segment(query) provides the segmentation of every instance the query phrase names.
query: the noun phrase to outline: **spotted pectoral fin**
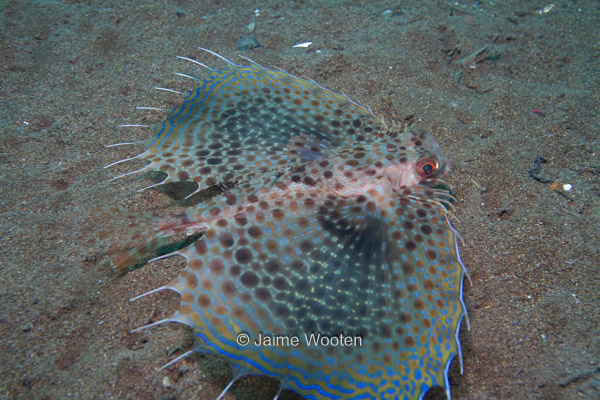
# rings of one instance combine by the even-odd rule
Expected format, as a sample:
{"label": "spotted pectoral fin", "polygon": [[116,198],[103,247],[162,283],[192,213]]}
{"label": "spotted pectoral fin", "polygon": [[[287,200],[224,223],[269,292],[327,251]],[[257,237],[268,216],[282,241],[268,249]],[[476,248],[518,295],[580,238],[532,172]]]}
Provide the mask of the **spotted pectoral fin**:
{"label": "spotted pectoral fin", "polygon": [[162,171],[168,175],[161,183],[166,183],[183,180],[197,182],[199,190],[228,181],[237,181],[254,171],[265,171],[284,168],[288,165],[314,157],[316,153],[304,152],[297,154],[288,150],[293,137],[299,137],[320,142],[334,147],[382,135],[386,129],[383,121],[376,117],[368,110],[351,101],[346,97],[323,88],[312,81],[297,78],[283,71],[264,68],[255,63],[248,66],[242,66],[231,63],[223,70],[213,70],[213,75],[207,80],[197,82],[197,87],[189,93],[181,105],[171,110],[153,138],[147,141],[147,150],[135,158],[145,159],[151,163],[141,171]]}
{"label": "spotted pectoral fin", "polygon": [[[216,214],[205,235],[191,246],[178,252],[188,260],[187,268],[174,286],[183,296],[179,313],[195,323],[195,333],[206,342],[206,349],[229,356],[238,370],[253,373],[291,376],[289,387],[305,395],[319,396],[323,393],[342,398],[364,395],[380,398],[385,393],[393,393],[401,397],[418,398],[428,388],[437,385],[446,387],[446,367],[453,355],[458,354],[457,330],[464,311],[461,296],[463,270],[458,258],[453,231],[446,222],[444,207],[397,195],[383,202],[367,194],[353,198],[313,191],[268,199],[260,198],[232,214]],[[260,334],[304,337],[317,333],[328,338],[344,335],[361,340],[361,345],[344,349],[320,346],[299,349],[292,346],[241,346],[235,341],[240,333],[246,333],[254,341]],[[393,383],[407,378],[411,384],[398,386]]]}
{"label": "spotted pectoral fin", "polygon": [[[331,311],[327,305],[330,288],[323,285],[324,281],[335,284],[336,275],[345,272],[332,270],[343,266],[343,259],[336,259],[335,226],[330,226],[323,213],[333,200],[316,191],[307,193],[287,194],[275,199],[267,199],[257,196],[253,202],[234,213],[213,209],[213,220],[205,235],[190,247],[176,252],[188,259],[187,268],[172,288],[182,293],[182,304],[177,318],[196,321],[194,328],[205,350],[226,355],[239,373],[257,373],[287,377],[289,387],[303,394],[318,395],[320,389],[306,390],[292,382],[300,382],[301,386],[322,385],[325,392],[341,398],[345,395],[339,389],[326,383],[328,375],[333,369],[328,366],[328,354],[318,347],[310,349],[303,347],[298,351],[294,346],[258,345],[253,343],[262,336],[299,337],[311,332],[329,334],[335,330],[341,332],[338,323],[331,318]],[[237,341],[238,334],[247,334],[251,341],[250,345],[240,346]],[[352,296],[351,290],[337,296]],[[340,352],[339,357],[349,357]],[[353,307],[349,302],[346,308]]]}

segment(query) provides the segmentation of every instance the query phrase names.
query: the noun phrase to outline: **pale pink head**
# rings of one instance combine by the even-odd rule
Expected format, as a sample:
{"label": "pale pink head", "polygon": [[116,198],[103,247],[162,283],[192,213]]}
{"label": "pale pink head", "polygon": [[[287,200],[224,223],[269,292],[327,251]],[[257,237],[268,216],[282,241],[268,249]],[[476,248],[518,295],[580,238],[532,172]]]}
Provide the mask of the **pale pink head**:
{"label": "pale pink head", "polygon": [[445,176],[450,170],[450,163],[433,136],[419,129],[411,129],[396,136],[393,145],[388,144],[388,150],[393,150],[389,152],[395,156],[391,157],[391,163],[384,169],[384,173],[393,188],[397,190],[402,188],[439,180]]}

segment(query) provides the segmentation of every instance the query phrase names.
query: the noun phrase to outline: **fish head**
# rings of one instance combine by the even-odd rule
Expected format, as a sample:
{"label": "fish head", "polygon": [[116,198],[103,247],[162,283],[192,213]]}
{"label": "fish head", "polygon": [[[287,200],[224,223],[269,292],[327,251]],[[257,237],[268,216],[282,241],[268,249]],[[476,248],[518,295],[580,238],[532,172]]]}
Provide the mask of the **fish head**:
{"label": "fish head", "polygon": [[386,144],[387,153],[393,156],[385,156],[389,161],[384,170],[384,174],[387,178],[393,189],[397,191],[406,188],[440,181],[450,171],[450,162],[437,142],[432,135],[420,129],[413,128],[401,133],[395,134],[394,144]]}

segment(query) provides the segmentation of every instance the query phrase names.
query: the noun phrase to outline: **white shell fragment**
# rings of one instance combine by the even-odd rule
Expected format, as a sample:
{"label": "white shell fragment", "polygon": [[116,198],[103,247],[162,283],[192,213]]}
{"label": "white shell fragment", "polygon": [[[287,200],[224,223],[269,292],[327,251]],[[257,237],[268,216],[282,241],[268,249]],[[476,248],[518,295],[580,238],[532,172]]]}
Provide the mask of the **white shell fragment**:
{"label": "white shell fragment", "polygon": [[549,4],[542,9],[536,10],[537,14],[545,14],[551,11],[555,6],[554,4]]}
{"label": "white shell fragment", "polygon": [[297,44],[292,47],[296,48],[306,48],[308,47],[313,43],[310,41],[306,42],[305,42]]}

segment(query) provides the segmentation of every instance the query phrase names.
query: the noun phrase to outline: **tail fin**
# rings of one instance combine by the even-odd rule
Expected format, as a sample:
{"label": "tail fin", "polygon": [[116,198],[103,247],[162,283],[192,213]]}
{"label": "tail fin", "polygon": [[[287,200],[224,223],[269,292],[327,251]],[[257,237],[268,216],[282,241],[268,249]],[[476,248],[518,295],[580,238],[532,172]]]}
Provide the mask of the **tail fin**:
{"label": "tail fin", "polygon": [[138,268],[154,258],[171,253],[189,245],[198,239],[206,230],[204,225],[192,220],[185,214],[167,216],[149,211],[125,211],[117,209],[105,210],[95,209],[93,220],[100,232],[100,239],[104,240],[108,239],[111,243],[108,250],[108,254],[114,266],[122,273]]}
{"label": "tail fin", "polygon": [[110,254],[113,265],[121,271],[140,265],[147,263],[151,259],[162,255],[159,249],[163,248],[168,242],[169,237],[157,237],[151,239],[149,242],[129,249],[111,249],[109,254]]}

